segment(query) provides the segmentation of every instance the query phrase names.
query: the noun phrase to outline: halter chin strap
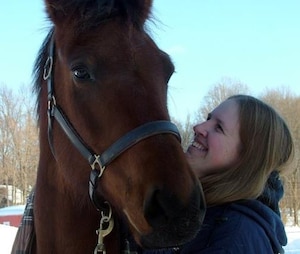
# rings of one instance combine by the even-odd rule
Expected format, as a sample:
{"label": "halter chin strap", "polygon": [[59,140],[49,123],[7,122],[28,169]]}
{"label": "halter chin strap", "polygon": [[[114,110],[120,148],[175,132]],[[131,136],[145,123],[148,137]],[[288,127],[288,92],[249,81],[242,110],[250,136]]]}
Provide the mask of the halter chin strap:
{"label": "halter chin strap", "polygon": [[91,199],[98,210],[101,210],[103,201],[100,201],[96,194],[97,182],[102,175],[107,165],[128,149],[142,140],[158,134],[174,134],[178,140],[181,141],[179,132],[176,126],[169,121],[160,120],[146,123],[130,131],[120,138],[101,154],[97,154],[86,145],[78,133],[74,128],[60,107],[56,103],[54,88],[54,77],[53,73],[54,69],[54,37],[52,33],[49,48],[49,55],[44,67],[44,73],[43,78],[47,81],[48,103],[48,138],[50,147],[53,154],[54,154],[54,149],[52,139],[52,132],[53,118],[57,121],[72,143],[89,163],[91,167],[89,186],[89,194]]}

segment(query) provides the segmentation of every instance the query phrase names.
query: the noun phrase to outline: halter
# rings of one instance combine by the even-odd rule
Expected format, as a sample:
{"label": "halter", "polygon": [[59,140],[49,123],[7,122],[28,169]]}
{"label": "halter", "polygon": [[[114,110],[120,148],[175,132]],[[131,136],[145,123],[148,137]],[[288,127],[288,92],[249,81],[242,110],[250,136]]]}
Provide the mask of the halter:
{"label": "halter", "polygon": [[53,32],[52,33],[48,50],[48,58],[44,66],[43,80],[47,81],[48,103],[48,140],[52,152],[54,155],[54,149],[52,139],[52,132],[53,118],[57,121],[71,142],[88,162],[91,168],[89,184],[89,194],[90,198],[98,210],[102,209],[107,210],[107,205],[103,206],[96,194],[97,183],[99,178],[102,176],[107,166],[121,154],[128,149],[139,142],[149,137],[160,134],[174,134],[178,140],[181,141],[179,132],[176,126],[169,121],[154,121],[146,123],[128,132],[109,147],[101,154],[97,154],[90,148],[86,145],[78,133],[74,128],[60,106],[56,102],[54,87],[54,53],[55,49]]}

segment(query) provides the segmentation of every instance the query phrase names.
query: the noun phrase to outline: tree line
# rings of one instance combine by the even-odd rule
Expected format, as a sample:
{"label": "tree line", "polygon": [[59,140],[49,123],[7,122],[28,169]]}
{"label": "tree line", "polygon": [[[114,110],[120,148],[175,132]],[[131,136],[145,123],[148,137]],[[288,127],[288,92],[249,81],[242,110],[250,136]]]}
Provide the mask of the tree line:
{"label": "tree line", "polygon": [[[0,207],[9,206],[18,203],[24,203],[28,194],[35,183],[37,169],[37,165],[39,153],[38,144],[38,132],[31,92],[25,89],[20,90],[17,94],[7,87],[3,85],[0,88],[0,159],[1,163],[0,170]],[[16,198],[18,190],[21,197]]]}
{"label": "tree line", "polygon": [[[14,186],[22,192],[22,203],[26,203],[26,198],[28,194],[35,185],[38,159],[39,155],[38,132],[36,115],[33,101],[31,91],[24,89],[17,93],[15,93],[3,84],[0,88],[0,158],[1,162],[0,169],[0,186]],[[284,179],[285,191],[285,195],[280,204],[283,219],[286,223],[288,218],[292,218],[292,224],[299,225],[299,219],[298,219],[300,207],[299,199],[300,185],[300,118],[297,118],[297,112],[300,112],[300,97],[295,95],[287,88],[283,87],[279,89],[267,90],[262,94],[257,97],[275,108],[287,122],[292,132],[295,142],[295,156],[293,162],[288,167],[288,173]],[[192,128],[195,123],[204,121],[209,113],[220,103],[228,97],[234,94],[251,94],[249,87],[241,82],[228,79],[224,79],[212,86],[203,99],[199,98],[199,108],[193,116],[187,115],[184,121],[173,118],[172,120],[176,123],[182,136],[182,145],[184,150],[189,146],[194,134]],[[0,188],[0,206],[5,206],[14,205],[17,201],[8,199],[8,193]]]}

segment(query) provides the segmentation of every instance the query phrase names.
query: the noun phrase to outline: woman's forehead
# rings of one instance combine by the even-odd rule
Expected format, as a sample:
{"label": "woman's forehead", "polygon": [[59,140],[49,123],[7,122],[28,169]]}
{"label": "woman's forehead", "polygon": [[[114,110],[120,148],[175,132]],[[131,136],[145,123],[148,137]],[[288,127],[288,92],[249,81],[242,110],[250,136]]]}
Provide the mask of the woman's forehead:
{"label": "woman's forehead", "polygon": [[231,99],[230,99],[223,102],[211,112],[212,117],[217,119],[221,122],[225,124],[228,128],[233,127],[231,128],[236,128],[238,123],[239,123],[239,108],[238,104],[235,100]]}
{"label": "woman's forehead", "polygon": [[212,111],[212,114],[216,116],[216,115],[221,116],[224,114],[232,115],[236,115],[238,118],[239,112],[239,108],[238,104],[235,100],[231,99],[228,99],[223,102]]}

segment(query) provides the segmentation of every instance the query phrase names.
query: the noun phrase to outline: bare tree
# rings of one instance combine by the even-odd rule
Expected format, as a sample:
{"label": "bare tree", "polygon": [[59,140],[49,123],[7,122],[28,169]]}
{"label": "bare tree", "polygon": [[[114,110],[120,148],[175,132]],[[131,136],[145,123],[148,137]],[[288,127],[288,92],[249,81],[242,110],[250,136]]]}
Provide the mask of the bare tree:
{"label": "bare tree", "polygon": [[11,182],[13,178],[13,173],[10,169],[13,165],[11,160],[12,158],[12,154],[14,150],[13,142],[12,142],[15,131],[15,126],[16,124],[14,118],[14,107],[11,100],[13,96],[11,91],[6,88],[2,88],[0,91],[0,124],[1,122],[0,129],[0,149],[1,153],[0,156],[2,164],[1,165],[1,184],[6,185],[6,191],[4,194],[7,196],[1,197],[1,200],[5,200],[7,205],[9,205],[8,190],[8,186]]}
{"label": "bare tree", "polygon": [[[6,190],[8,190],[8,186],[10,185],[19,189],[24,193],[23,201],[19,200],[18,202],[24,202],[27,194],[31,186],[35,183],[38,152],[37,137],[37,131],[35,117],[33,110],[32,96],[25,90],[20,91],[17,95],[11,90],[4,86],[0,88],[0,140],[0,157],[1,161],[0,172],[0,183],[6,185]],[[11,205],[8,197],[5,197],[6,205]],[[17,193],[9,193],[13,195]],[[16,190],[14,187],[12,190]]]}
{"label": "bare tree", "polygon": [[289,166],[288,173],[285,178],[285,196],[281,203],[281,207],[284,213],[282,214],[286,217],[293,217],[293,225],[299,225],[299,215],[300,205],[299,201],[300,185],[300,126],[300,119],[294,114],[300,112],[300,98],[294,95],[289,89],[290,88],[282,87],[280,88],[271,90],[267,90],[262,96],[261,98],[276,109],[286,121],[293,135],[294,140],[295,144],[295,154],[293,162]]}
{"label": "bare tree", "polygon": [[242,83],[241,81],[230,79],[232,78],[223,78],[223,79],[212,87],[204,98],[202,103],[201,104],[197,113],[196,114],[196,118],[197,122],[201,122],[205,120],[208,114],[223,101],[230,96],[236,94],[249,94],[249,89],[247,85]]}
{"label": "bare tree", "polygon": [[184,151],[186,151],[192,140],[194,135],[193,128],[194,123],[191,119],[191,116],[188,114],[185,121],[183,122],[181,122],[175,119],[172,119],[172,120],[177,126],[181,136],[181,144],[183,148]]}

